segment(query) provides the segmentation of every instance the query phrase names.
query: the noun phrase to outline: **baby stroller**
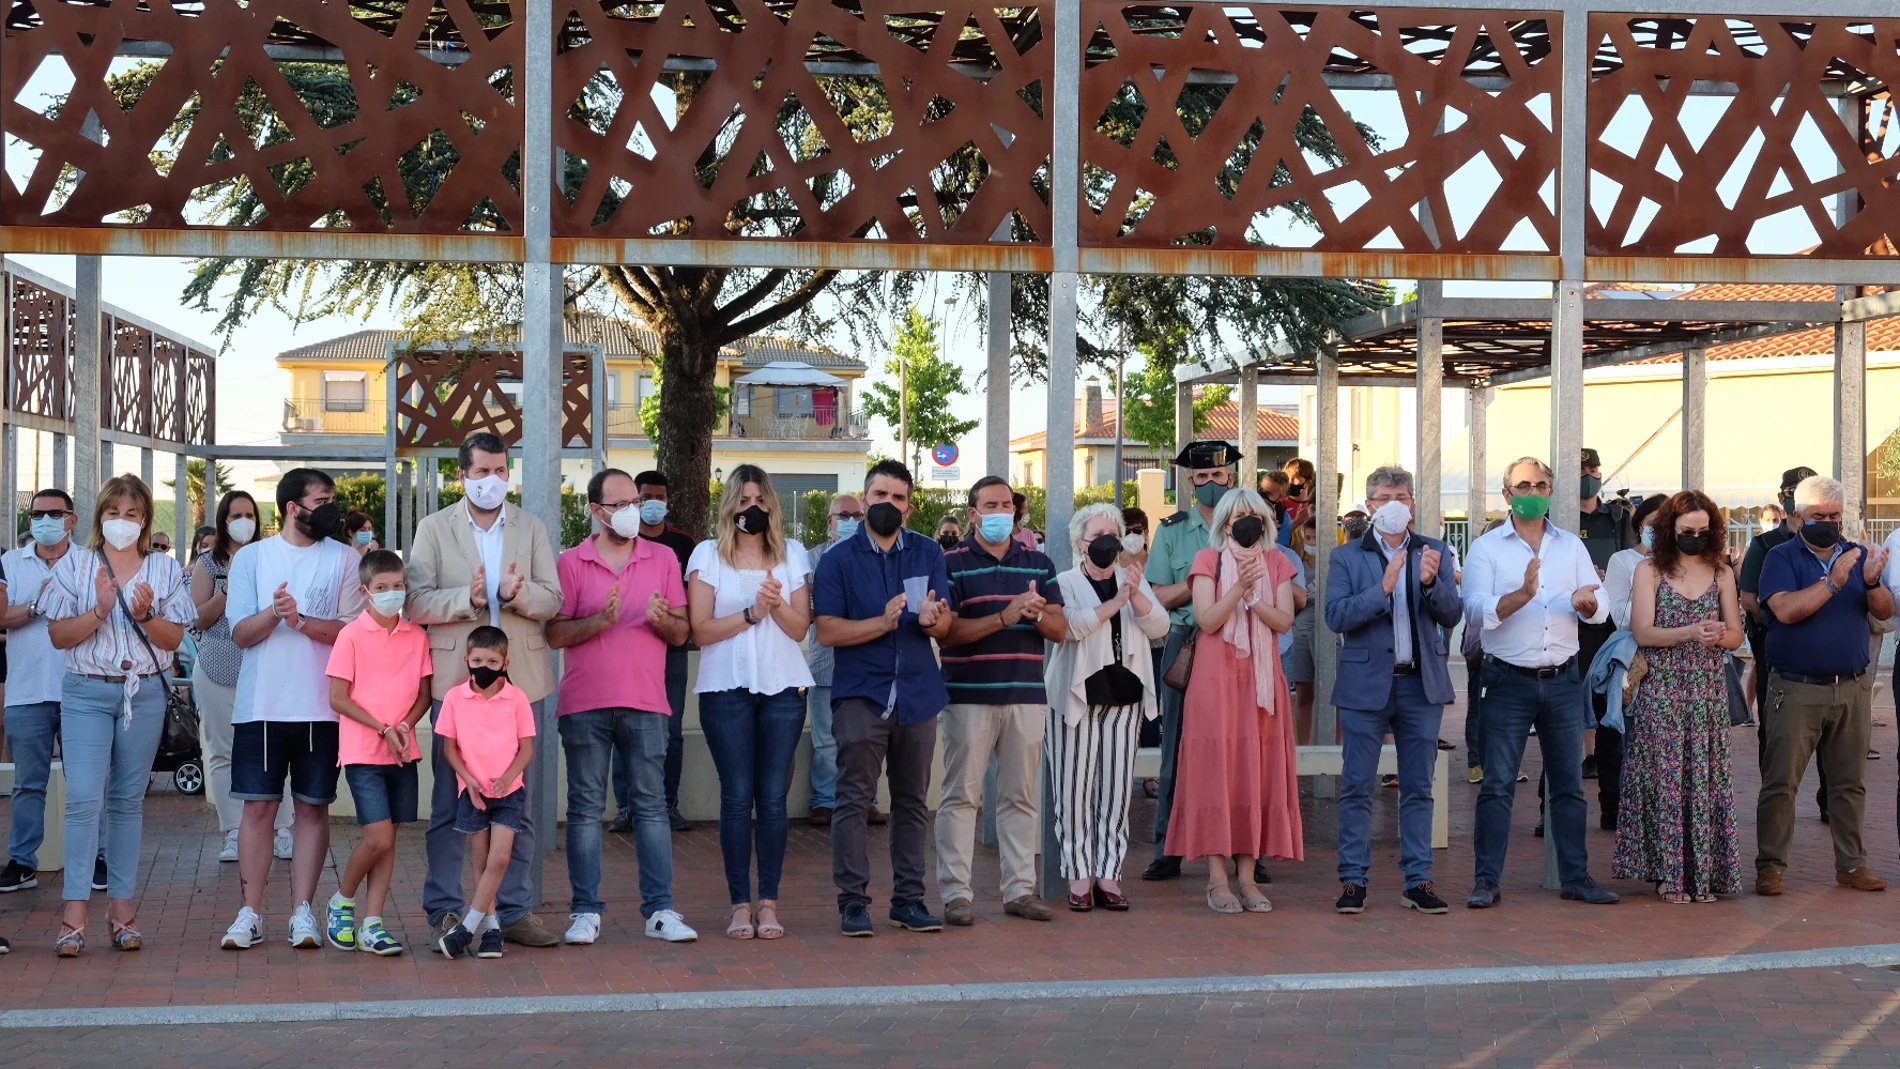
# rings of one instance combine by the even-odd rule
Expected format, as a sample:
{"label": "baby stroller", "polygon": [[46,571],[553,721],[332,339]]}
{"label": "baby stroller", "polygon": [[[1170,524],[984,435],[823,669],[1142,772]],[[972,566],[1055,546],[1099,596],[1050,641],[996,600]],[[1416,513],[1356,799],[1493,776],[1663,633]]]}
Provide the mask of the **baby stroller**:
{"label": "baby stroller", "polygon": [[195,646],[188,637],[175,658],[173,674],[164,681],[168,687],[165,724],[152,767],[152,772],[171,772],[173,786],[183,795],[201,795],[205,788],[205,776],[200,743],[200,722],[190,678],[191,665],[195,657]]}

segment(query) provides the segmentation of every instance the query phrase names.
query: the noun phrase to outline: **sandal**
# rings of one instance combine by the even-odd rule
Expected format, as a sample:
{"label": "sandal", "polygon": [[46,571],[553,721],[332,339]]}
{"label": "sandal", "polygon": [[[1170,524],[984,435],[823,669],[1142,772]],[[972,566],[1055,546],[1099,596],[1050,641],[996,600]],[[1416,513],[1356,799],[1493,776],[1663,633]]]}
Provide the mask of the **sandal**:
{"label": "sandal", "polygon": [[117,949],[123,952],[137,951],[142,949],[142,935],[133,927],[136,917],[123,923],[108,918],[110,934],[110,943]]}
{"label": "sandal", "polygon": [[726,930],[726,937],[737,940],[749,940],[755,938],[755,930],[751,922],[751,908],[749,904],[741,904],[733,907],[731,920]]}
{"label": "sandal", "polygon": [[1146,797],[1152,799],[1158,798],[1159,790],[1158,779],[1150,777],[1143,780],[1143,792]]}
{"label": "sandal", "polygon": [[1691,896],[1681,891],[1672,891],[1664,890],[1661,884],[1657,884],[1657,893],[1662,900],[1670,904],[1689,904],[1692,900]]}
{"label": "sandal", "polygon": [[61,921],[61,933],[56,943],[56,954],[63,958],[77,958],[85,948],[84,925],[75,927]]}
{"label": "sandal", "polygon": [[1718,901],[1718,896],[1710,891],[1705,893],[1697,894],[1692,897],[1692,902],[1698,904],[1711,904]]}
{"label": "sandal", "polygon": [[1258,891],[1258,887],[1249,889],[1243,888],[1239,896],[1245,911],[1251,913],[1266,913],[1271,912],[1273,908],[1269,899]]}
{"label": "sandal", "polygon": [[1234,915],[1244,912],[1242,904],[1230,889],[1223,887],[1208,887],[1206,894],[1207,903],[1210,909],[1218,913]]}
{"label": "sandal", "polygon": [[[756,912],[759,918],[756,928],[756,934],[759,939],[766,940],[775,940],[785,936],[787,930],[777,921],[775,905],[766,905],[761,903]],[[771,920],[766,919],[769,914]]]}

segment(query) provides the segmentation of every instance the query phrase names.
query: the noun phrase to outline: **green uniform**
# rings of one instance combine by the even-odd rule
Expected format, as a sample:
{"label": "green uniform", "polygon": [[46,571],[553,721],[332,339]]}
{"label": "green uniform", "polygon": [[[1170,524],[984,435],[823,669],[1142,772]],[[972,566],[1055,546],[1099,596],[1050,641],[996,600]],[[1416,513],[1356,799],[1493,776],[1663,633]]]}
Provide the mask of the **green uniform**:
{"label": "green uniform", "polygon": [[[1185,583],[1197,553],[1209,547],[1210,530],[1198,506],[1190,506],[1186,511],[1177,513],[1160,522],[1156,529],[1145,575],[1148,581],[1155,586]],[[1191,599],[1171,612],[1171,623],[1180,626],[1192,625],[1195,621]]]}

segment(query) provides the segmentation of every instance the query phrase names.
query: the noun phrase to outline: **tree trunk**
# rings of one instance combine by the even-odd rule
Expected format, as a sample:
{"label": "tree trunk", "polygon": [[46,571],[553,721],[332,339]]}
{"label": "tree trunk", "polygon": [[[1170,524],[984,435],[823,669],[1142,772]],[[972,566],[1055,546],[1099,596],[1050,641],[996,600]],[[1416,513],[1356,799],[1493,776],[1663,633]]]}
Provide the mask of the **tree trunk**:
{"label": "tree trunk", "polygon": [[660,438],[656,445],[658,469],[668,477],[671,501],[669,513],[670,520],[697,540],[707,537],[710,530],[711,447],[716,411],[715,377],[720,346],[693,320],[655,314],[647,323],[659,334],[662,358]]}

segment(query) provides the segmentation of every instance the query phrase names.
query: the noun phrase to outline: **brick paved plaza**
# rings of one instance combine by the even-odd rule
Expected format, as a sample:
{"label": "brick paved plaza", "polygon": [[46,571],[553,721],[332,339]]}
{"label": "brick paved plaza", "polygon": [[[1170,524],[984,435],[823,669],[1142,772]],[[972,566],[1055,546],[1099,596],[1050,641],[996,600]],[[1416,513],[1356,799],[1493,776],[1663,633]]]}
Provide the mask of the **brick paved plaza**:
{"label": "brick paved plaza", "polygon": [[[945,1003],[935,994],[892,991],[895,986],[1143,980],[1627,963],[1892,944],[1900,961],[1900,898],[1836,888],[1825,827],[1815,819],[1810,778],[1786,897],[1730,897],[1715,905],[1667,906],[1639,885],[1607,880],[1612,836],[1595,828],[1595,787],[1590,781],[1592,872],[1626,896],[1614,908],[1565,903],[1542,888],[1534,783],[1521,786],[1503,908],[1426,917],[1397,908],[1395,793],[1382,795],[1371,909],[1358,918],[1335,915],[1331,807],[1308,802],[1308,861],[1274,865],[1273,914],[1218,917],[1202,904],[1200,865],[1170,884],[1129,883],[1133,912],[1068,915],[1042,925],[1005,917],[993,891],[979,901],[976,927],[923,936],[882,929],[869,941],[838,936],[826,832],[795,825],[781,913],[791,935],[779,943],[726,941],[717,830],[703,825],[676,837],[676,897],[703,939],[678,947],[640,938],[630,839],[607,836],[607,927],[591,948],[510,949],[502,961],[445,960],[425,952],[420,829],[405,831],[390,927],[413,951],[392,959],[289,948],[283,938],[288,878],[279,862],[263,946],[240,954],[216,949],[238,901],[236,865],[221,865],[209,807],[156,788],[150,798],[140,921],[148,947],[135,955],[93,949],[74,962],[52,956],[58,881],[0,899],[0,926],[16,950],[0,962],[0,1011],[164,1007],[343,1004],[336,1017],[376,1012],[361,1002],[885,988],[891,1005],[670,1010],[652,1013],[560,1013],[475,1020],[409,1020],[10,1030],[11,1064],[259,1064],[263,1051],[282,1055],[268,1064],[485,1064],[532,1059],[538,1064],[695,1065],[711,1055],[742,1065],[867,1065],[1214,1064],[1269,1050],[1284,1065],[1886,1065],[1895,1055],[1900,975],[1864,965],[1641,979],[1459,984],[1453,978],[1365,990],[1183,994]],[[1891,702],[1882,696],[1875,735],[1885,759],[1870,764],[1868,845],[1876,870],[1900,876],[1895,860],[1895,735]],[[1460,900],[1470,884],[1469,828],[1476,786],[1452,783],[1453,846],[1438,856],[1441,892]],[[1735,732],[1738,811],[1745,861],[1753,857],[1754,737]],[[548,925],[565,927],[565,873],[560,853],[549,855]],[[332,866],[348,855],[355,827],[335,825]],[[994,849],[979,853],[979,887],[995,886]],[[1443,734],[1462,739],[1456,708]],[[1138,802],[1137,837],[1149,810]]]}

